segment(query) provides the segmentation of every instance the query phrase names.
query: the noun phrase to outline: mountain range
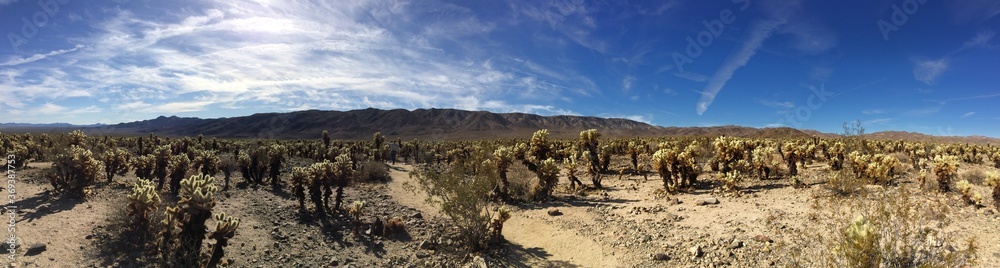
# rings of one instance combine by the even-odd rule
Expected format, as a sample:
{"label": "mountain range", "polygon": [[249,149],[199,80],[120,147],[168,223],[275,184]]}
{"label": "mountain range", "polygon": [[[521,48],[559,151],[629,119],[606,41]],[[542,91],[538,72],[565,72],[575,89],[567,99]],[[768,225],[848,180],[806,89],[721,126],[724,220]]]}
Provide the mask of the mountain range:
{"label": "mountain range", "polygon": [[[739,126],[687,127],[662,127],[627,119],[561,115],[549,116],[521,113],[498,113],[449,109],[385,110],[370,108],[360,110],[342,111],[309,110],[283,113],[260,113],[247,116],[207,119],[189,117],[161,116],[154,119],[110,125],[96,125],[78,126],[66,124],[46,124],[40,125],[9,123],[0,125],[0,129],[7,132],[60,132],[78,128],[92,135],[115,135],[132,136],[153,134],[174,137],[203,135],[207,137],[232,138],[305,139],[319,138],[325,129],[333,139],[368,139],[377,131],[391,138],[412,139],[481,139],[528,138],[538,129],[548,129],[552,138],[575,138],[581,130],[596,129],[606,137],[704,136],[773,137],[821,137],[832,138],[840,135],[812,130],[800,130],[786,127],[770,128],[756,128]],[[896,139],[945,142],[1000,143],[1000,139],[980,136],[954,137],[934,136],[913,132],[887,131],[867,134],[866,137],[877,139]]]}

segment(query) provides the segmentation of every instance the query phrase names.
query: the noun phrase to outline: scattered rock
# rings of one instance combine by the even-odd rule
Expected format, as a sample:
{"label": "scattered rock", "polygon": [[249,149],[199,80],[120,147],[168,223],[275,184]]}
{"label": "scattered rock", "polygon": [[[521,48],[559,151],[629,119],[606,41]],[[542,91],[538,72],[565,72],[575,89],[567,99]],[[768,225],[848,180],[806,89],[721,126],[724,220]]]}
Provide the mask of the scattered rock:
{"label": "scattered rock", "polygon": [[663,253],[656,253],[655,255],[654,253],[653,259],[659,261],[666,261],[670,259],[670,258],[667,254]]}
{"label": "scattered rock", "polygon": [[487,268],[489,267],[486,260],[482,257],[477,255],[468,263],[463,267],[468,268]]}
{"label": "scattered rock", "polygon": [[425,251],[418,251],[415,255],[417,259],[422,259],[430,257],[430,253],[429,253]]}
{"label": "scattered rock", "polygon": [[333,267],[339,266],[339,259],[335,256],[330,258],[329,263],[330,266],[335,266]]}
{"label": "scattered rock", "polygon": [[425,240],[419,244],[419,248],[421,249],[428,250],[434,250],[435,248],[434,244],[432,242]]}
{"label": "scattered rock", "polygon": [[46,251],[47,247],[44,243],[33,243],[27,250],[25,254],[26,256],[30,256],[37,255],[45,251]]}
{"label": "scattered rock", "polygon": [[713,204],[719,204],[719,200],[718,199],[713,197],[708,197],[710,198],[706,198],[698,200],[695,203],[695,205],[700,206],[708,205]]}
{"label": "scattered rock", "polygon": [[700,245],[696,245],[694,246],[693,246],[688,250],[690,254],[694,257],[700,257],[704,254]]}
{"label": "scattered rock", "polygon": [[764,235],[756,235],[754,238],[754,240],[759,242],[770,243],[774,241],[770,239],[770,238]]}
{"label": "scattered rock", "polygon": [[556,208],[551,208],[546,212],[551,216],[556,216],[563,215],[563,213]]}
{"label": "scattered rock", "polygon": [[421,213],[420,212],[416,212],[414,213],[409,216],[411,218],[422,219],[423,217]]}
{"label": "scattered rock", "polygon": [[742,241],[738,240],[734,240],[729,244],[728,249],[737,249],[742,247],[743,245]]}
{"label": "scattered rock", "polygon": [[[8,244],[9,240],[4,239],[0,245],[0,253],[9,253],[10,248],[10,244]],[[21,248],[21,241],[20,239],[16,239],[14,245],[15,250]]]}

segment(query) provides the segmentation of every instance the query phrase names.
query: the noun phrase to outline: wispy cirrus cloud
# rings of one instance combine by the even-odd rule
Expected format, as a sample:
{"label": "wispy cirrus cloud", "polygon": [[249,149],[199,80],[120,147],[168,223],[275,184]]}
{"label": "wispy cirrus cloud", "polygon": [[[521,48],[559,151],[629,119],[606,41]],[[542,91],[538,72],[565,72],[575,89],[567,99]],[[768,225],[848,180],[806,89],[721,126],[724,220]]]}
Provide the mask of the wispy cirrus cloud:
{"label": "wispy cirrus cloud", "polygon": [[755,102],[764,106],[773,108],[790,109],[795,107],[795,104],[791,102],[787,101],[774,101],[761,99],[757,98],[759,99],[755,99]]}
{"label": "wispy cirrus cloud", "polygon": [[862,111],[863,114],[868,115],[882,114],[887,112],[886,110],[882,109],[867,109]]}
{"label": "wispy cirrus cloud", "polygon": [[967,118],[976,114],[976,112],[968,112],[964,114],[959,118]]}
{"label": "wispy cirrus cloud", "polygon": [[[149,16],[125,9],[118,9],[102,20],[93,22],[94,30],[72,37],[76,46],[0,62],[0,74],[6,73],[6,79],[0,79],[0,91],[13,97],[0,99],[0,106],[54,108],[38,106],[37,100],[55,101],[84,97],[92,97],[114,105],[115,110],[145,118],[153,115],[205,111],[213,107],[224,109],[261,109],[285,110],[291,107],[306,107],[323,109],[454,107],[473,110],[510,111],[573,114],[571,110],[537,102],[551,102],[574,96],[587,96],[598,90],[594,82],[571,71],[551,71],[559,68],[532,61],[522,64],[508,56],[483,49],[496,45],[488,41],[468,42],[488,35],[497,28],[495,23],[481,20],[477,14],[463,7],[439,2],[390,3],[374,2],[331,3],[325,2],[285,2],[229,1],[197,5],[162,16]],[[566,4],[552,6],[556,14],[586,20],[587,9]],[[86,109],[64,105],[62,111]],[[54,60],[73,64],[39,64]]]}
{"label": "wispy cirrus cloud", "polygon": [[934,85],[940,75],[946,71],[950,67],[949,59],[945,58],[933,60],[929,59],[915,59],[914,61],[915,67],[913,72],[915,79],[928,85]]}

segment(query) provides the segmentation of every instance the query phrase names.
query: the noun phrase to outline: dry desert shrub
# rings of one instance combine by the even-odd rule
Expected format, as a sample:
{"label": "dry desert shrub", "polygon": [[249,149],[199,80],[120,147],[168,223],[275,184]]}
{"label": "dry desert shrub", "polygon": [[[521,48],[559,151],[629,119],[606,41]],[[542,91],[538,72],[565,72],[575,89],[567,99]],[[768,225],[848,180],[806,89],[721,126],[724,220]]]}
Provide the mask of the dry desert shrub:
{"label": "dry desert shrub", "polygon": [[958,179],[965,180],[971,183],[979,185],[984,183],[986,178],[986,171],[980,167],[972,167],[961,170],[958,174]]}
{"label": "dry desert shrub", "polygon": [[874,192],[860,198],[835,198],[817,206],[811,218],[817,219],[808,228],[792,235],[790,239],[779,246],[788,267],[962,267],[975,264],[976,248],[974,240],[956,241],[952,233],[942,231],[949,223],[946,205],[939,201],[914,198],[905,188]]}
{"label": "dry desert shrub", "polygon": [[525,165],[518,163],[511,163],[507,172],[508,183],[507,188],[508,194],[511,199],[526,202],[531,201],[536,194],[532,191],[533,186],[537,184],[537,179],[535,174],[528,169]]}
{"label": "dry desert shrub", "polygon": [[856,176],[856,175],[845,169],[841,169],[831,173],[824,188],[831,192],[833,195],[842,197],[863,195],[865,184],[866,186],[866,181]]}

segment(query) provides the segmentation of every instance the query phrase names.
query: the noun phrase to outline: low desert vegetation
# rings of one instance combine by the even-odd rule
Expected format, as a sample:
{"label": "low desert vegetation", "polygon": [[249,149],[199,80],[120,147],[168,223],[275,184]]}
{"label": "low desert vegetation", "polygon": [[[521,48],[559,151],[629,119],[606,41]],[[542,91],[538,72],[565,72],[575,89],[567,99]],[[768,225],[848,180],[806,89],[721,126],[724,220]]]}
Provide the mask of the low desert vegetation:
{"label": "low desert vegetation", "polygon": [[[736,198],[779,187],[794,187],[794,191],[816,191],[811,209],[816,228],[827,232],[803,234],[780,249],[786,265],[797,267],[959,267],[976,263],[977,241],[958,240],[941,228],[948,225],[949,202],[962,205],[957,208],[984,213],[1000,207],[1000,148],[986,145],[863,139],[861,125],[845,127],[850,134],[835,138],[666,137],[650,138],[609,138],[593,128],[563,140],[551,137],[546,129],[520,139],[465,141],[399,141],[398,161],[404,161],[423,196],[446,216],[448,230],[455,232],[465,252],[487,251],[504,244],[504,223],[525,206],[545,206],[615,190],[613,182],[658,177],[655,190],[632,189],[639,193],[656,192],[650,199],[658,203],[663,196],[710,193]],[[379,133],[360,141],[334,140],[326,132],[311,140],[264,140],[141,137],[89,137],[78,130],[61,136],[0,134],[0,146],[18,157],[20,165],[32,162],[51,162],[47,177],[55,194],[84,199],[105,184],[128,188],[127,203],[115,204],[127,213],[128,235],[138,235],[157,252],[154,262],[168,266],[193,267],[227,265],[226,246],[240,238],[240,220],[217,210],[218,196],[231,193],[230,176],[241,176],[232,186],[239,190],[261,188],[296,201],[298,220],[316,228],[339,228],[356,236],[404,233],[409,218],[371,212],[382,200],[352,196],[351,188],[391,182],[387,138]]]}

